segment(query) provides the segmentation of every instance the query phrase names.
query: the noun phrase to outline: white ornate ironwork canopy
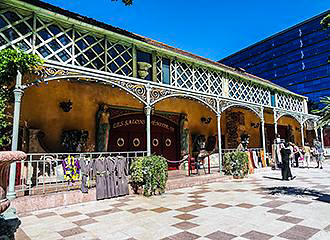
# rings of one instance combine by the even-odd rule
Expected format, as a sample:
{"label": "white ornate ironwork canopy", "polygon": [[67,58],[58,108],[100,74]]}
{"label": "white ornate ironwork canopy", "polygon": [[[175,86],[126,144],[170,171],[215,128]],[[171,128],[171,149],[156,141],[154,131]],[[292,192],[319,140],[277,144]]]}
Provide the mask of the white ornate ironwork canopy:
{"label": "white ornate ironwork canopy", "polygon": [[[69,18],[67,22],[40,14],[27,7],[16,7],[12,5],[14,1],[8,0],[0,5],[0,50],[9,47],[20,47],[26,51],[39,54],[46,62],[47,68],[43,71],[49,71],[48,76],[42,75],[41,82],[49,78],[55,66],[56,70],[55,75],[69,76],[83,73],[94,77],[103,77],[107,80],[96,80],[105,83],[109,83],[117,85],[123,88],[146,104],[145,87],[149,82],[152,86],[163,90],[153,91],[153,95],[162,95],[156,99],[151,99],[152,103],[171,96],[178,96],[182,94],[198,99],[212,109],[216,109],[215,99],[228,100],[249,108],[260,106],[285,110],[301,114],[306,113],[304,107],[304,97],[276,92],[276,106],[272,105],[270,88],[265,86],[263,82],[257,84],[243,78],[238,78],[217,69],[211,63],[208,67],[195,61],[190,62],[185,59],[164,55],[160,52],[150,51],[154,57],[153,66],[154,72],[152,82],[143,81],[132,76],[137,76],[137,61],[136,50],[140,46],[136,43],[130,43],[121,39],[116,39],[112,34],[100,34],[69,23]],[[169,62],[169,84],[164,84],[163,63],[165,57]],[[26,84],[26,88],[33,84]],[[141,51],[147,51],[144,47]]]}

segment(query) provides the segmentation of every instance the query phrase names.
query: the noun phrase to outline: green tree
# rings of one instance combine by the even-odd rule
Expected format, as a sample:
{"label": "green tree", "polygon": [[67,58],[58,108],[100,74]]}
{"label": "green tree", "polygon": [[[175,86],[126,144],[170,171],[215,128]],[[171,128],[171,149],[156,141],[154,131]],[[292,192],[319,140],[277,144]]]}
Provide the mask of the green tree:
{"label": "green tree", "polygon": [[37,67],[43,64],[43,62],[38,55],[25,53],[25,52],[18,49],[13,49],[9,48],[0,51],[0,150],[8,149],[10,143],[11,135],[12,113],[10,107],[12,102],[13,96],[13,92],[17,71],[20,70],[23,75],[31,71]]}
{"label": "green tree", "polygon": [[321,116],[321,118],[318,123],[318,127],[322,127],[326,126],[330,124],[330,96],[327,96],[320,99],[320,109],[313,110],[312,112],[320,116]]}

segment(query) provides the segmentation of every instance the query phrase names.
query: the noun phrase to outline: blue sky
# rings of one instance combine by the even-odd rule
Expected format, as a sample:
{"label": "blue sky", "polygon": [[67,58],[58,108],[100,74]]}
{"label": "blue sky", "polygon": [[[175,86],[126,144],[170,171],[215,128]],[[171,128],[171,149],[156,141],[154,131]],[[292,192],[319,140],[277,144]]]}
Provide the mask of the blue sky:
{"label": "blue sky", "polygon": [[49,3],[63,8],[136,33],[165,43],[170,45],[214,60],[218,60],[284,29],[329,9],[330,5],[330,0],[216,0],[134,0],[133,6],[126,7],[121,1],[115,2],[108,0],[43,0]]}

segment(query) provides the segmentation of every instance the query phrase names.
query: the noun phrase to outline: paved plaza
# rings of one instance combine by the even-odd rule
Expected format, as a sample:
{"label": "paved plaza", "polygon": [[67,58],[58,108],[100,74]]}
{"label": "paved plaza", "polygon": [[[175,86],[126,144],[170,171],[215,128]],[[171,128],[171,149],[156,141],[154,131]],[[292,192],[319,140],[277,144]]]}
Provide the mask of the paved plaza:
{"label": "paved plaza", "polygon": [[34,212],[20,216],[22,223],[16,235],[16,240],[29,239],[129,239],[213,239],[227,240],[234,239],[269,240],[291,239],[296,240],[315,239],[330,240],[330,167],[328,163],[323,170],[317,169],[294,169],[294,174],[298,176],[295,180],[286,182],[280,180],[280,171],[270,171],[260,172],[242,180],[225,180],[221,182],[170,191],[163,195],[147,198],[140,196],[130,196],[114,199],[87,203]]}

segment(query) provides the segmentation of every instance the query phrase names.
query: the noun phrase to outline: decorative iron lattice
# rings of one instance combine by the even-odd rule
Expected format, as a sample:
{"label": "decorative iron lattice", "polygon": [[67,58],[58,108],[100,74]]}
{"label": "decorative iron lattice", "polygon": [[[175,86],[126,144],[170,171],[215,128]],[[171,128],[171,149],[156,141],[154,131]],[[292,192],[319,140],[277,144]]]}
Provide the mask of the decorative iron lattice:
{"label": "decorative iron lattice", "polygon": [[217,103],[215,98],[210,97],[206,97],[198,95],[193,95],[183,91],[177,90],[166,89],[160,88],[152,87],[150,94],[150,104],[153,105],[159,101],[160,101],[166,98],[175,97],[182,98],[191,99],[195,101],[201,102],[211,109],[212,111],[216,112],[216,107]]}
{"label": "decorative iron lattice", "polygon": [[31,52],[33,46],[32,42],[33,36],[32,38],[33,24],[33,17],[32,13],[29,13],[13,11],[11,8],[7,8],[3,6],[0,6],[0,50],[8,47],[13,45],[27,52]]}
{"label": "decorative iron lattice", "polygon": [[[51,60],[68,65],[76,65],[84,67],[113,73],[128,76],[133,76],[133,58],[132,47],[109,39],[105,36],[98,36],[89,31],[88,32],[71,26],[64,22],[56,22],[52,19],[39,16],[38,12],[33,13],[32,10],[24,11],[14,7],[0,4],[0,50],[12,46],[19,47],[29,53],[34,52],[39,54],[46,60]],[[197,66],[190,63],[177,60],[170,61],[170,85],[182,88],[182,91],[189,90],[198,91],[200,94],[207,93],[218,96],[223,96],[224,86],[227,86],[221,73],[201,66]],[[253,85],[252,83],[233,79],[228,79],[229,97],[234,100],[238,100],[266,106],[271,106],[270,91],[261,86]],[[278,108],[294,112],[304,113],[304,104],[301,98],[282,94],[278,94],[277,103]],[[161,84],[163,81],[162,71],[163,63],[163,57],[157,56],[156,60],[157,80]],[[140,90],[128,88],[138,95]]]}
{"label": "decorative iron lattice", "polygon": [[307,121],[308,122],[310,122],[309,124],[312,123],[314,124],[315,123],[319,120],[320,117],[318,116],[307,114],[303,114],[302,117],[302,123],[305,123],[305,121],[308,125]]}
{"label": "decorative iron lattice", "polygon": [[228,80],[229,93],[229,97],[235,99],[253,103],[262,104],[260,105],[271,106],[270,91],[259,86],[246,81],[242,81],[230,78]]}
{"label": "decorative iron lattice", "polygon": [[297,97],[292,96],[278,93],[277,96],[277,107],[283,109],[295,112],[304,112],[304,104],[302,99]]}
{"label": "decorative iron lattice", "polygon": [[207,69],[205,68],[196,67],[195,69],[194,67],[194,80],[195,90],[203,92],[209,93],[210,89],[209,88],[209,73]]}
{"label": "decorative iron lattice", "polygon": [[83,66],[86,67],[99,70],[105,70],[105,42],[104,38],[99,38],[90,34],[89,32],[75,31],[75,65]]}
{"label": "decorative iron lattice", "polygon": [[274,116],[276,123],[281,117],[285,116],[289,116],[295,119],[296,120],[298,121],[296,122],[302,123],[303,121],[302,115],[299,113],[295,112],[291,112],[287,110],[281,109],[274,109]]}
{"label": "decorative iron lattice", "polygon": [[222,95],[223,89],[223,84],[222,77],[220,72],[212,71],[210,71],[210,83],[209,81],[210,87],[210,92],[213,94],[218,95],[216,96]]}
{"label": "decorative iron lattice", "polygon": [[130,47],[125,46],[115,42],[107,41],[107,71],[117,74],[125,75],[126,76],[132,76],[133,72],[132,68],[133,61],[132,52],[132,48]]}
{"label": "decorative iron lattice", "polygon": [[231,101],[224,100],[220,100],[219,104],[220,108],[220,112],[223,112],[232,107],[239,107],[247,109],[253,112],[262,120],[263,118],[263,107],[257,106],[252,105],[244,103],[239,103]]}
{"label": "decorative iron lattice", "polygon": [[105,39],[105,37],[98,37],[86,31],[75,29],[71,26],[65,26],[65,24],[59,24],[52,20],[29,13],[25,13],[9,7],[3,6],[0,9],[0,50],[13,45],[29,53],[35,50],[44,60],[51,60],[66,64],[70,64],[123,75],[128,76],[132,76],[132,48]]}
{"label": "decorative iron lattice", "polygon": [[162,58],[161,56],[157,56],[156,59],[156,66],[157,78],[157,82],[162,83],[163,81],[162,65]]}
{"label": "decorative iron lattice", "polygon": [[217,102],[215,98],[209,97],[199,96],[198,98],[202,100],[204,102],[208,104],[212,110],[213,111],[216,113],[217,111]]}
{"label": "decorative iron lattice", "polygon": [[147,90],[145,85],[131,83],[129,82],[125,82],[117,80],[115,80],[111,81],[117,84],[127,91],[127,92],[131,93],[146,104],[147,94]]}
{"label": "decorative iron lattice", "polygon": [[64,27],[47,20],[36,17],[36,25],[35,44],[35,48],[38,54],[42,56],[45,60],[51,60],[64,63],[68,63],[72,60],[73,32],[72,28],[64,28]]}
{"label": "decorative iron lattice", "polygon": [[191,65],[187,63],[176,61],[176,82],[178,87],[189,89],[193,89],[193,70],[192,65]]}
{"label": "decorative iron lattice", "polygon": [[176,92],[172,90],[159,88],[154,88],[154,86],[151,90],[150,95],[151,104],[155,104],[153,103],[156,102],[161,99],[165,98],[171,95],[174,95]]}
{"label": "decorative iron lattice", "polygon": [[[171,61],[171,79],[173,80],[171,84],[178,87],[190,89],[205,93],[210,93],[218,96],[222,94],[222,78],[221,73],[216,71],[212,71],[206,68],[194,66],[190,64],[178,61]],[[158,81],[162,81],[162,76],[161,74],[162,68],[161,56],[157,60],[157,75]]]}
{"label": "decorative iron lattice", "polygon": [[[57,68],[49,67],[41,67],[34,71],[34,73],[38,76],[44,78],[59,76],[67,75],[71,74],[68,70],[61,69]],[[73,74],[75,73],[71,73]]]}

